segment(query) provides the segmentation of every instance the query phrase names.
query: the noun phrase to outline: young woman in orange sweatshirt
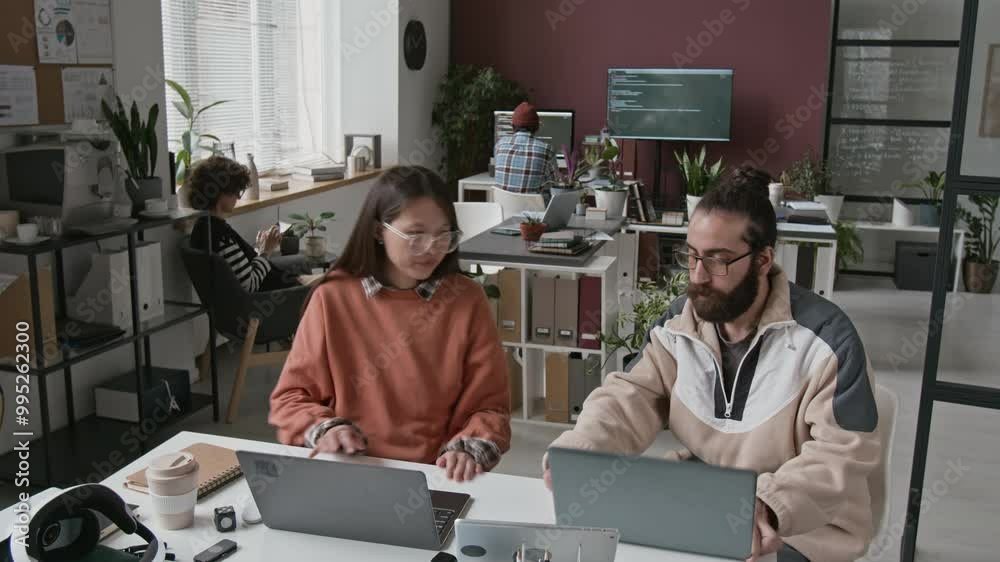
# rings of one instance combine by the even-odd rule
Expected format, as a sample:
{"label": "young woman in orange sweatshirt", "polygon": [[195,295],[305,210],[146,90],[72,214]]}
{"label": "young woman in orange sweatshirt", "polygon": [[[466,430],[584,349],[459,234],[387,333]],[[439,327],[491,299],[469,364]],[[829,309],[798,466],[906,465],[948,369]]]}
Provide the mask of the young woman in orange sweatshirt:
{"label": "young woman in orange sweatshirt", "polygon": [[455,212],[442,179],[424,167],[396,167],[381,174],[370,191],[343,255],[311,294],[279,381],[271,394],[269,423],[275,426],[281,443],[311,447],[317,452],[363,453],[379,457],[438,464],[452,480],[465,481],[497,464],[510,443],[510,400],[506,362],[485,294],[479,285],[460,273],[457,252],[459,234]]}

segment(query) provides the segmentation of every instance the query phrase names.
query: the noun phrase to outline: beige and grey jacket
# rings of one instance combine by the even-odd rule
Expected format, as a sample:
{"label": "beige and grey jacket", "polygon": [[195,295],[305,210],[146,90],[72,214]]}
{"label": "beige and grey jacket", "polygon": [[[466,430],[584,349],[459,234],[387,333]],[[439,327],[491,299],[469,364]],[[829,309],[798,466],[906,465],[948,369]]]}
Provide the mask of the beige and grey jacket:
{"label": "beige and grey jacket", "polygon": [[881,469],[881,441],[870,365],[856,329],[843,311],[817,294],[790,283],[782,272],[776,270],[770,278],[770,293],[755,336],[738,369],[732,388],[723,389],[719,340],[713,324],[700,320],[685,296],[675,301],[661,321],[648,332],[647,343],[628,371],[610,374],[603,385],[589,396],[574,429],[561,435],[552,445],[633,455],[645,451],[664,427],[668,427],[687,450],[677,452],[681,459],[694,457],[710,464],[753,470],[758,473],[757,495],[777,516],[779,533],[788,547],[778,554],[781,560],[851,561],[863,556],[873,535],[873,514],[880,514],[885,494],[874,475]]}

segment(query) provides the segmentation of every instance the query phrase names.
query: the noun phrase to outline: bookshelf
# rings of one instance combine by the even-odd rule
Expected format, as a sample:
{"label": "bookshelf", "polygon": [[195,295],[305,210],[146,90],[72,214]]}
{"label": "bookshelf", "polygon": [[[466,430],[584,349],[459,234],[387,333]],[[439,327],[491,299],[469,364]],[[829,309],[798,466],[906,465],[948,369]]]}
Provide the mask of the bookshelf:
{"label": "bookshelf", "polygon": [[619,364],[619,353],[609,361],[608,351],[604,343],[597,349],[534,343],[530,341],[531,317],[531,279],[535,274],[578,280],[583,276],[600,278],[601,288],[600,324],[602,333],[610,331],[617,320],[621,293],[631,288],[620,282],[618,268],[618,242],[607,242],[592,259],[582,266],[570,266],[532,263],[526,264],[514,260],[470,261],[462,260],[463,267],[471,267],[475,265],[488,266],[517,271],[520,279],[520,332],[518,341],[505,341],[501,344],[507,350],[519,350],[515,356],[521,366],[521,407],[512,411],[512,421],[558,427],[571,427],[573,423],[545,421],[545,355],[551,353],[578,353],[584,356],[596,355],[600,357],[602,383],[607,373]]}

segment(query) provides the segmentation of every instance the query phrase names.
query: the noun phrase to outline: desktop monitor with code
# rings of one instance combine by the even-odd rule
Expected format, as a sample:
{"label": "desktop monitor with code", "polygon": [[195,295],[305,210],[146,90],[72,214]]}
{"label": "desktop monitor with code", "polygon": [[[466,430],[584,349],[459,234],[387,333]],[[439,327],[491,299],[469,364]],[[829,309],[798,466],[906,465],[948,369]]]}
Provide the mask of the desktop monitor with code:
{"label": "desktop monitor with code", "polygon": [[607,116],[608,127],[612,137],[637,139],[703,141],[728,141],[731,137],[731,118],[733,91],[733,69],[634,69],[612,68],[608,70]]}

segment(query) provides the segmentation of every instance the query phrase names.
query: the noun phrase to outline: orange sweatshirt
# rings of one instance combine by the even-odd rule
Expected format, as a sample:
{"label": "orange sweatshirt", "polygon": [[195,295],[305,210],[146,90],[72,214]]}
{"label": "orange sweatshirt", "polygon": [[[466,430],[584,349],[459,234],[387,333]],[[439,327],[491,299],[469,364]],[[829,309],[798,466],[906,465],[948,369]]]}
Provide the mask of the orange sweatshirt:
{"label": "orange sweatshirt", "polygon": [[371,289],[361,279],[336,271],[314,293],[299,326],[287,361],[270,399],[269,423],[277,427],[279,440],[284,444],[305,445],[307,432],[320,422],[338,417],[353,423],[368,439],[367,455],[432,464],[443,450],[464,443],[491,450],[489,469],[510,446],[510,400],[506,361],[483,289],[472,280],[456,273],[442,280],[428,299],[414,290]]}

